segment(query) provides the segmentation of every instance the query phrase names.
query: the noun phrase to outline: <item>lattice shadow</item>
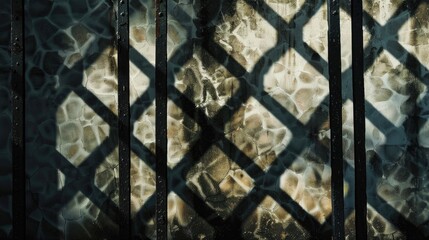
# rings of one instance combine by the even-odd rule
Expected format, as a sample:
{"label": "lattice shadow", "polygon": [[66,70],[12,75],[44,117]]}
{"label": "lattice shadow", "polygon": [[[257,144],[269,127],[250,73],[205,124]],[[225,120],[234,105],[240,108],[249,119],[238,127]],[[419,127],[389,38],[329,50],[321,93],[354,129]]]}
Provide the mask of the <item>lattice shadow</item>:
{"label": "lattice shadow", "polygon": [[[329,116],[325,110],[328,103],[327,98],[321,103],[308,123],[304,125],[264,91],[261,79],[275,62],[291,47],[288,43],[289,38],[299,39],[296,49],[319,73],[327,78],[328,63],[303,41],[301,33],[304,26],[325,2],[308,0],[289,24],[262,1],[247,1],[249,4],[279,32],[277,44],[267,52],[255,66],[253,71],[249,72],[229,55],[223,48],[213,41],[214,28],[223,21],[213,9],[233,14],[236,1],[227,1],[214,9],[212,5],[203,5],[198,11],[203,20],[194,24],[199,28],[195,38],[188,28],[189,40],[171,57],[170,62],[177,66],[182,66],[192,57],[193,51],[187,51],[196,45],[200,46],[240,81],[240,87],[223,108],[214,116],[210,118],[185,95],[174,88],[174,76],[178,69],[169,69],[169,98],[201,127],[201,136],[212,136],[211,139],[199,138],[192,148],[175,167],[169,170],[169,190],[173,191],[214,228],[216,239],[228,237],[241,238],[242,224],[266,196],[270,196],[288,212],[314,237],[328,237],[331,233],[329,220],[322,225],[289,196],[279,188],[278,178],[294,161],[296,156],[306,149],[307,144],[312,144],[325,163],[329,162],[328,156],[322,153],[329,150],[319,143],[314,141],[312,137]],[[50,182],[49,186],[43,189],[45,196],[40,197],[31,192],[26,192],[31,200],[27,210],[29,214],[29,234],[34,233],[39,226],[37,221],[32,220],[32,212],[37,212],[41,206],[45,214],[51,216],[57,215],[62,207],[80,191],[104,212],[114,223],[118,218],[119,210],[109,197],[93,185],[96,167],[117,147],[117,116],[93,94],[81,85],[83,71],[92,64],[102,50],[112,43],[112,39],[102,37],[95,45],[99,51],[85,56],[70,69],[59,66],[56,72],[60,75],[59,87],[54,78],[46,78],[46,88],[27,97],[28,106],[31,110],[31,119],[26,125],[35,127],[27,130],[27,175],[35,176],[34,168],[43,173],[44,177],[39,183]],[[231,142],[221,130],[234,114],[249,97],[253,97],[257,100],[288,128],[289,125],[294,137],[304,137],[305,142],[292,141],[283,152],[279,154],[266,173]],[[214,145],[224,150],[225,154],[234,161],[254,179],[255,187],[236,207],[230,217],[223,219],[186,185],[186,174],[205,152]],[[103,119],[110,127],[110,135],[79,167],[75,167],[55,149],[56,139],[56,112],[58,107],[71,92],[75,93]],[[130,60],[151,79],[150,90],[143,94],[131,108],[131,127],[153,100],[153,68],[148,61],[131,48]],[[368,198],[371,205],[382,215],[407,234],[416,233],[416,229],[410,224],[394,209],[378,209],[380,198]],[[144,232],[141,228],[154,214],[155,199],[153,194],[137,215],[135,223],[135,234],[144,239]],[[154,156],[140,141],[132,137],[131,149],[151,168],[155,168]],[[415,71],[415,65],[428,72],[410,53],[404,65],[418,76],[423,76],[421,70]],[[57,169],[61,170],[67,180],[61,191],[56,190]],[[45,232],[58,236],[62,234],[55,228],[55,219],[50,216]],[[190,19],[187,13],[178,8],[169,14],[178,19]],[[381,123],[389,124],[388,119],[378,118],[369,118],[377,127]],[[398,43],[392,54],[405,50]],[[367,23],[372,21],[376,29],[382,28],[366,15]],[[416,7],[403,4],[399,11],[409,7],[412,11]],[[369,174],[369,179],[382,177],[378,174]],[[377,52],[367,49],[366,53],[374,56]],[[368,102],[367,111],[376,111]],[[27,88],[33,88],[30,75]],[[114,232],[105,233],[108,238],[114,237]],[[106,2],[105,9],[113,7]],[[367,60],[366,68],[373,64]],[[342,73],[347,75],[351,68]],[[372,188],[367,193],[373,195]],[[427,77],[421,81],[427,83]],[[299,25],[293,22],[298,19]],[[373,113],[371,116],[382,116]],[[93,24],[88,20],[87,25]]]}

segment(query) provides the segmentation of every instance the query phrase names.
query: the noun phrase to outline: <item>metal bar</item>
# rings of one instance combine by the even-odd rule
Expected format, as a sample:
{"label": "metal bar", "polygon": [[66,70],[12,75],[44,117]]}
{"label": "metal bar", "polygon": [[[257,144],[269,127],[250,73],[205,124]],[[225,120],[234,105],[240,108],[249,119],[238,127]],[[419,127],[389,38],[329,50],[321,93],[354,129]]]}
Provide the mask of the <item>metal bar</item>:
{"label": "metal bar", "polygon": [[12,222],[13,226],[13,239],[25,239],[26,220],[25,201],[26,179],[25,170],[24,121],[25,123],[24,102],[25,95],[24,48],[23,40],[24,36],[24,15],[23,0],[12,0],[11,31],[11,66],[12,74],[11,83],[12,95],[13,119],[12,135],[13,141],[12,147],[13,167],[13,199],[12,204],[13,218]]}
{"label": "metal bar", "polygon": [[156,209],[157,239],[163,240],[167,239],[167,185],[168,181],[167,176],[167,0],[156,0],[156,67],[156,79],[155,83],[156,93]]}
{"label": "metal bar", "polygon": [[128,0],[119,0],[117,14],[117,24],[118,58],[118,102],[119,108],[118,115],[119,155],[119,202],[120,212],[121,210],[119,226],[120,236],[125,239],[131,239],[130,200],[130,115],[129,92],[129,4]]}
{"label": "metal bar", "polygon": [[344,209],[343,162],[342,139],[342,104],[341,51],[340,33],[339,0],[329,0],[328,3],[329,11],[328,18],[329,28],[328,35],[329,39],[328,44],[329,85],[330,95],[330,104],[329,108],[331,137],[331,160],[332,176],[331,180],[332,196],[332,206],[333,212],[332,216],[333,228],[333,239],[344,239]]}
{"label": "metal bar", "polygon": [[356,239],[366,239],[367,235],[367,207],[366,184],[366,164],[365,141],[365,107],[364,84],[364,63],[363,40],[363,11],[362,0],[351,0],[352,32],[352,54],[353,60],[352,65],[353,87],[353,101],[354,138],[355,176],[355,213],[356,235]]}

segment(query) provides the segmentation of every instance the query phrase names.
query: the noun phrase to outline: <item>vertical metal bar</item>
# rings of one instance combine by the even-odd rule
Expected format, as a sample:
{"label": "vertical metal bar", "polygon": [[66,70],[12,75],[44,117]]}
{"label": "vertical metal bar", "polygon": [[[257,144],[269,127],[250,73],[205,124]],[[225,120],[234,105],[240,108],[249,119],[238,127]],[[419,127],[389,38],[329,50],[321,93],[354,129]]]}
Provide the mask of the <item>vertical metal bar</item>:
{"label": "vertical metal bar", "polygon": [[366,184],[366,164],[365,141],[365,107],[364,84],[364,63],[363,40],[363,15],[362,13],[363,9],[362,0],[351,0],[352,32],[352,56],[353,60],[352,64],[353,88],[353,103],[354,125],[354,142],[355,174],[355,213],[356,235],[356,239],[366,239],[367,235],[367,207]]}
{"label": "vertical metal bar", "polygon": [[156,80],[155,84],[156,90],[156,200],[157,198],[156,209],[157,238],[162,240],[167,239],[167,168],[167,0],[156,0]]}
{"label": "vertical metal bar", "polygon": [[13,239],[25,239],[26,220],[25,201],[26,178],[25,171],[25,148],[24,143],[25,139],[24,132],[24,125],[25,117],[24,108],[25,88],[24,55],[24,31],[24,15],[23,0],[12,0],[11,31],[11,64],[12,76],[11,80],[12,98],[12,105],[13,123],[12,132],[13,142],[12,146],[13,168],[13,198],[12,205],[13,218],[12,222],[13,226]]}
{"label": "vertical metal bar", "polygon": [[130,200],[130,121],[129,87],[129,5],[128,0],[119,0],[117,15],[117,29],[118,33],[117,37],[118,45],[118,90],[119,120],[118,124],[119,144],[119,179],[120,183],[119,198],[120,196],[119,205],[121,213],[120,226],[120,236],[125,239],[131,239]]}
{"label": "vertical metal bar", "polygon": [[333,239],[344,239],[344,215],[343,170],[342,130],[342,104],[341,51],[340,33],[339,0],[329,0],[328,3],[329,13],[328,17],[329,27],[328,35],[329,39],[328,43],[329,71],[330,109],[329,107],[330,115],[331,143],[331,163],[332,173],[331,186],[332,190],[333,228]]}

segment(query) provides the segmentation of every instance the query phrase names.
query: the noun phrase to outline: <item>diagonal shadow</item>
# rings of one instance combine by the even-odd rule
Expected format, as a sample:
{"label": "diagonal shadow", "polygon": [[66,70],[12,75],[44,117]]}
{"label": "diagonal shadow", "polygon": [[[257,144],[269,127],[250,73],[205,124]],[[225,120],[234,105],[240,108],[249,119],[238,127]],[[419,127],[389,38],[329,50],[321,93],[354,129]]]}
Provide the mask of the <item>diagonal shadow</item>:
{"label": "diagonal shadow", "polygon": [[[237,65],[232,67],[228,64],[227,69],[234,73],[235,72],[236,77],[239,77],[247,74],[243,74],[243,69],[239,70],[236,70],[241,68],[236,66],[238,65],[240,64],[235,64]],[[217,61],[220,63],[228,62],[229,64],[231,63],[231,59],[227,54],[223,54],[224,58]],[[381,123],[382,126],[386,127],[387,126],[391,127],[391,124],[387,119],[383,118],[380,119],[384,119],[384,121],[378,122],[375,124],[380,125],[381,124],[377,124],[377,123]],[[417,62],[419,62],[411,57],[406,58],[411,60],[407,60],[413,64]],[[367,104],[370,111],[376,111],[374,107],[368,103]],[[371,116],[374,117],[378,117],[382,116],[380,113],[376,112]],[[220,54],[217,52],[211,55],[215,57],[216,57]],[[207,50],[213,50],[213,48],[206,47]],[[366,65],[367,68],[373,64],[371,63]],[[399,12],[395,14],[393,15],[395,16],[400,14]],[[379,54],[381,52],[379,51],[375,53]],[[411,65],[409,62],[407,65]],[[228,61],[224,60],[227,59]]]}
{"label": "diagonal shadow", "polygon": [[[63,63],[58,63],[56,72],[51,72],[59,75],[58,87],[54,85],[55,78],[48,78],[50,89],[44,89],[39,93],[30,93],[27,97],[28,109],[40,111],[27,113],[27,174],[39,177],[32,180],[30,186],[37,186],[47,179],[57,179],[57,168],[65,175],[65,186],[57,191],[57,182],[50,183],[51,188],[43,195],[27,194],[32,197],[28,211],[29,217],[27,223],[29,227],[27,234],[41,238],[51,237],[58,238],[63,234],[57,227],[57,220],[51,218],[48,225],[44,225],[44,230],[34,234],[43,222],[39,223],[33,221],[32,215],[38,211],[38,207],[49,209],[49,214],[55,218],[64,206],[74,198],[79,191],[83,194],[111,220],[117,222],[119,215],[119,209],[107,195],[94,185],[96,169],[116,147],[118,143],[117,135],[118,117],[107,107],[90,91],[82,85],[83,75],[84,70],[91,66],[108,46],[114,46],[114,29],[105,27],[113,24],[110,13],[113,8],[110,1],[99,1],[92,3],[95,11],[78,16],[81,20],[80,24],[96,33],[96,38],[90,45],[85,55],[70,68],[60,65]],[[56,109],[61,105],[71,92],[75,93],[99,116],[110,126],[109,136],[91,152],[89,156],[76,168],[55,149],[56,141]],[[150,88],[146,93],[139,97],[131,109],[133,123],[153,101],[153,94]],[[148,166],[154,166],[154,155],[134,137],[132,141],[132,148],[140,158],[146,161]],[[116,238],[117,232],[114,227],[109,229],[108,222],[100,222],[92,230],[109,239]],[[41,124],[45,130],[45,133],[32,132],[28,126],[36,126]],[[143,57],[139,57],[137,64],[146,68],[148,64]],[[86,3],[82,1],[83,5],[75,4],[72,9],[85,8]],[[63,13],[60,8],[65,7],[64,3],[55,4],[59,13]],[[130,49],[131,56],[136,57],[136,49]],[[30,46],[33,38],[28,38],[26,44]],[[42,166],[43,171],[39,170],[34,174],[32,169],[41,169]],[[47,107],[37,108],[37,104]],[[45,124],[47,118],[49,125]],[[73,236],[81,234],[76,232]],[[44,177],[40,179],[42,172]],[[108,228],[101,230],[104,226]],[[101,21],[92,21],[96,19]]]}
{"label": "diagonal shadow", "polygon": [[[428,72],[427,68],[417,60],[417,58],[404,49],[398,41],[398,32],[403,25],[413,16],[420,5],[426,1],[420,1],[405,1],[400,5],[384,26],[380,24],[375,20],[368,13],[364,11],[364,23],[371,35],[367,46],[364,50],[365,57],[364,66],[364,72],[369,69],[384,50],[388,51],[412,73],[419,79],[422,84],[428,86],[428,77],[426,73]],[[368,203],[379,213],[404,233],[408,236],[415,236],[416,239],[425,239],[419,229],[406,220],[396,209],[390,207],[378,196],[374,184],[367,186]],[[370,102],[365,101],[366,117],[384,134],[393,131],[398,131],[404,135],[408,135],[404,132],[404,128],[394,126],[390,121],[379,112],[375,108]],[[368,178],[367,183],[376,182],[383,177],[375,174],[371,169],[367,169]],[[351,67],[345,71],[343,76],[352,76],[346,74],[352,71]],[[385,42],[379,40],[385,38],[387,35],[391,40]],[[350,10],[345,6],[341,7],[350,15]],[[398,153],[402,151],[399,147],[392,150]],[[428,94],[425,94],[423,99],[428,98]],[[351,100],[351,95],[347,97]]]}
{"label": "diagonal shadow", "polygon": [[[240,81],[240,89],[213,118],[207,118],[204,113],[182,94],[171,88],[171,99],[189,116],[193,118],[202,128],[203,136],[210,133],[215,137],[209,141],[200,139],[176,167],[170,170],[171,179],[169,179],[170,190],[174,191],[201,216],[217,228],[217,238],[223,237],[221,230],[225,227],[238,236],[241,229],[241,224],[266,196],[271,196],[311,233],[315,236],[321,233],[326,234],[328,227],[322,226],[277,186],[279,181],[269,181],[268,175],[280,176],[284,171],[305,148],[307,144],[315,142],[311,136],[327,118],[326,114],[322,117],[314,115],[309,124],[303,125],[291,114],[283,109],[281,105],[264,91],[260,81],[274,62],[282,56],[292,47],[318,71],[327,78],[327,63],[303,41],[301,33],[304,26],[325,1],[307,1],[302,8],[292,19],[293,24],[286,22],[262,1],[246,1],[255,9],[274,27],[279,30],[277,45],[271,49],[258,62],[250,74],[237,62],[212,40],[214,28],[222,19],[214,19],[210,21],[198,23],[208,32],[202,39],[191,39],[171,58],[170,62],[182,67],[193,53],[186,47],[199,44]],[[255,187],[246,198],[242,200],[230,218],[223,220],[185,185],[185,175],[193,165],[211,146],[216,144],[221,144],[230,150],[224,152],[255,180]],[[219,129],[223,129],[224,125],[228,121],[247,99],[253,96],[278,119],[293,132],[294,136],[305,136],[304,142],[289,145],[276,159],[267,173],[263,171],[230,142]],[[106,140],[108,143],[100,145],[82,165],[77,168],[66,165],[63,158],[56,168],[61,169],[68,179],[63,191],[59,196],[63,196],[65,203],[74,196],[73,192],[80,190],[109,215],[114,210],[110,210],[111,204],[104,205],[107,198],[90,184],[80,181],[79,177],[88,182],[93,178],[95,168],[118,141],[113,137]],[[71,69],[63,69],[60,86],[54,98],[55,102],[52,107],[58,107],[72,90],[111,127],[112,132],[116,131],[117,117],[89,91],[81,85],[83,69],[91,65],[91,59],[95,60],[97,54],[84,57],[86,62],[77,64]],[[153,94],[148,91],[141,96],[131,108],[133,123],[153,101]],[[132,138],[132,150],[153,169],[154,167],[154,156],[137,138]],[[146,74],[153,67],[135,51],[131,49],[130,54],[131,60]],[[384,46],[375,51],[369,49],[365,51],[372,59],[380,53],[382,48],[391,50],[393,55],[399,57],[397,49],[404,51],[397,42],[389,46]],[[144,210],[153,206],[154,201],[152,196],[140,211],[145,221],[153,214],[150,210],[146,215]],[[412,69],[420,62],[408,53],[405,64],[407,68]],[[289,46],[287,39],[298,38],[296,46]],[[316,112],[322,112],[328,100],[324,99]],[[187,16],[178,7],[172,15]],[[174,83],[174,70],[169,69],[169,81]],[[384,28],[369,20],[370,24],[375,25],[378,32],[384,32]],[[230,9],[234,1],[220,7]],[[411,70],[418,74],[428,70],[421,68],[423,70]],[[387,127],[390,123],[386,118],[382,125]],[[51,137],[46,141],[51,145],[55,138]],[[379,117],[371,121],[379,124]],[[106,41],[99,46],[106,46],[110,41]],[[375,111],[374,117],[382,115]],[[374,63],[366,63],[367,68]],[[112,219],[117,219],[113,213]],[[422,81],[427,83],[427,78]],[[268,58],[271,62],[264,60]]]}
{"label": "diagonal shadow", "polygon": [[[221,65],[227,61],[228,65],[224,65],[228,70],[240,80],[240,88],[235,95],[231,97],[227,104],[220,110],[218,112],[212,119],[222,118],[222,124],[229,121],[223,116],[232,116],[241,105],[241,101],[246,101],[251,96],[264,96],[268,94],[250,84],[241,77],[244,76],[251,79],[255,79],[258,77],[253,77],[259,69],[255,66],[255,73],[249,73],[239,64],[233,59],[219,46],[215,43],[211,41],[212,37],[208,37],[208,39],[204,39],[203,46]],[[183,192],[184,191],[188,192],[184,183],[186,174],[193,165],[196,160],[192,160],[192,156],[196,156],[198,158],[204,154],[213,144],[219,140],[224,139],[227,141],[224,136],[224,132],[216,131],[216,129],[223,129],[217,126],[216,128],[208,129],[207,122],[202,122],[200,117],[195,119],[202,129],[202,136],[209,134],[214,137],[209,141],[201,141],[201,139],[195,143],[196,148],[191,149],[179,163],[175,168],[171,170],[169,176],[171,176],[171,182],[176,183],[175,185],[171,184],[170,189],[180,196],[189,206],[201,206],[204,202],[199,199],[192,198],[193,202],[198,200],[199,204],[192,204]],[[228,220],[219,222],[218,218],[213,222],[212,213],[208,214],[206,209],[205,209],[195,211],[201,216],[206,219],[209,223],[221,224],[222,228],[226,225],[233,231],[235,235],[239,236],[241,230],[236,228],[230,226],[240,226],[246,216],[240,218],[233,214],[231,216]],[[293,209],[292,213],[296,212],[308,216],[300,219],[306,219],[302,223],[309,223],[303,226],[312,230],[309,231],[315,235],[319,232],[308,225],[318,225],[314,219],[299,207],[297,203],[291,205],[285,203],[281,205],[287,209]],[[258,191],[254,190],[242,201],[243,205],[240,206],[246,206],[250,204],[250,202],[246,202],[247,199],[255,199],[254,195],[258,195],[256,202],[262,201],[264,196],[271,194],[279,203],[278,191],[279,189],[271,191],[265,191],[271,193],[266,193],[263,191]],[[257,175],[250,176],[255,179],[260,178],[262,174],[262,170],[250,159],[248,159],[247,164],[242,161],[236,162],[244,169],[253,168],[256,174]],[[299,121],[294,118],[295,117],[286,111],[286,116],[290,116],[285,118],[285,111],[274,115],[287,126],[290,126],[290,120],[298,125],[302,125]],[[175,101],[176,104],[186,113],[190,116],[194,116],[198,110],[194,110],[195,106],[184,106],[181,102]],[[170,61],[178,65],[174,60],[175,58],[180,59],[181,64],[183,65],[189,57],[183,56],[188,53],[183,53],[183,51],[179,51],[177,55],[172,57]],[[272,105],[275,104],[278,110],[281,106],[274,99],[271,99],[260,102],[272,112]],[[294,135],[302,136],[304,133],[308,134],[305,126],[290,128]],[[271,51],[272,55],[275,53],[277,59],[283,55],[276,53],[279,46],[275,46]],[[258,205],[253,203],[253,207],[244,212],[251,213]],[[287,197],[287,194],[283,193],[281,197],[290,200],[292,199]],[[217,236],[219,239],[222,235],[221,231],[217,231]],[[293,146],[293,148],[304,150],[301,146]],[[187,42],[189,46],[193,46],[196,42],[189,44],[191,40]],[[239,151],[241,156],[245,155],[240,150],[234,149]],[[260,61],[256,66],[265,64]],[[267,71],[271,66],[267,66],[264,71]],[[314,125],[315,119],[309,122]],[[236,99],[240,99],[239,103],[235,103]],[[226,151],[227,155],[233,151]],[[176,185],[182,186],[179,190]],[[214,27],[209,32],[213,33]],[[256,179],[256,185],[260,184]],[[257,185],[254,189],[260,189]],[[237,95],[241,96],[239,98],[235,97]],[[319,121],[319,125],[324,121]],[[280,172],[276,172],[277,177]],[[205,204],[204,203],[205,208],[209,207]],[[294,217],[299,217],[296,213]],[[280,174],[284,173],[283,169]],[[176,10],[176,13],[181,11]],[[173,77],[173,74],[168,75]],[[201,113],[196,115],[201,116]],[[287,149],[287,152],[292,149]],[[267,186],[262,186],[265,187],[271,188]],[[235,158],[232,158],[235,162]],[[294,161],[292,160],[289,164]],[[272,167],[271,169],[276,169]],[[268,176],[269,174],[264,175]],[[272,184],[276,185],[277,183]]]}
{"label": "diagonal shadow", "polygon": [[[57,110],[72,91],[79,95],[83,96],[84,101],[106,122],[111,125],[113,118],[109,111],[105,111],[97,98],[82,87],[83,69],[93,64],[105,47],[111,43],[107,28],[99,26],[109,26],[109,12],[112,6],[109,1],[98,1],[83,13],[61,11],[68,6],[64,3],[45,3],[34,9],[30,8],[30,4],[26,2],[26,27],[37,26],[26,30],[27,61],[26,84],[27,93],[26,100],[27,104],[26,109],[26,171],[29,178],[27,206],[27,236],[33,238],[59,238],[63,235],[59,221],[58,216],[62,208],[80,191],[94,203],[97,207],[114,221],[117,219],[117,208],[110,198],[94,185],[94,179],[95,169],[100,163],[113,149],[112,145],[117,141],[114,136],[116,132],[115,125],[111,126],[110,133],[114,135],[106,139],[88,158],[81,166],[75,167],[56,150],[57,126]],[[65,59],[61,58],[56,52],[68,47],[67,42],[56,45],[48,44],[57,36],[62,36],[61,27],[71,27],[73,18],[79,18],[81,27],[89,32],[96,33],[86,52],[78,62],[70,69],[63,64]],[[36,19],[38,13],[49,11],[50,8],[55,8],[57,15],[53,14],[48,17],[56,20],[60,26],[55,26],[44,18],[40,18],[35,26],[32,22],[32,18]],[[116,235],[114,229],[104,229],[104,232],[100,231],[102,227],[94,225],[91,230],[100,232],[100,236],[108,237]],[[39,83],[34,81],[32,73],[33,69],[40,69],[43,75],[43,82]],[[58,169],[66,176],[66,184],[62,189],[58,189]],[[40,38],[47,41],[37,49],[37,42]],[[40,58],[40,54],[45,52],[47,52],[45,63]],[[77,2],[72,8],[88,7]],[[84,233],[76,232],[72,235],[82,237]],[[40,2],[32,1],[31,6],[35,7]],[[44,218],[37,218],[41,213]],[[100,21],[93,22],[94,17]],[[63,22],[57,19],[62,17]],[[58,76],[58,82],[54,75]]]}

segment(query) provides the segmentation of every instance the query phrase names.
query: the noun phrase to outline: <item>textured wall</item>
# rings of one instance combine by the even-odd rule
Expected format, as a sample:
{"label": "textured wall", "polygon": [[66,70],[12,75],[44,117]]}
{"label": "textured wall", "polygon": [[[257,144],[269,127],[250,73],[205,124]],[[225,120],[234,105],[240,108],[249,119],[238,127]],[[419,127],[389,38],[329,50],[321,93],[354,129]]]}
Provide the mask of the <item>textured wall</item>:
{"label": "textured wall", "polygon": [[[168,235],[170,239],[207,239],[243,236],[248,239],[308,239],[330,233],[331,197],[330,138],[327,39],[327,3],[321,0],[212,1],[170,0],[168,4],[167,29],[168,75],[168,161],[170,185],[168,200]],[[119,233],[117,225],[119,190],[117,115],[118,111],[117,58],[114,1],[105,0],[59,1],[25,0],[26,118],[27,234],[40,239],[117,239]],[[368,219],[368,239],[407,239],[411,233],[421,232],[424,237],[429,237],[428,187],[429,105],[427,90],[429,72],[428,3],[393,1],[364,1],[366,127]],[[131,139],[131,214],[133,218],[133,233],[142,238],[156,239],[154,154],[155,150],[155,0],[130,0],[130,97],[132,130]],[[9,5],[0,10],[1,25],[0,44],[0,94],[0,207],[0,238],[7,236],[11,228],[10,209],[11,202],[10,133],[11,116],[8,93],[9,83]],[[340,14],[341,22],[343,89],[343,141],[345,164],[345,206],[347,239],[355,239],[354,218],[353,136],[350,8],[345,2]]]}
{"label": "textured wall", "polygon": [[[326,97],[328,93],[327,68],[327,11],[325,3],[315,1],[311,3],[270,1],[253,7],[244,1],[220,1],[216,3],[184,1],[169,4],[170,14],[168,24],[168,51],[170,55],[169,70],[175,74],[169,78],[178,92],[172,92],[171,99],[177,104],[184,96],[191,101],[191,107],[199,111],[192,116],[183,112],[190,106],[182,103],[182,111],[177,111],[173,102],[168,110],[171,123],[169,138],[169,165],[173,170],[173,177],[186,181],[187,188],[178,186],[169,197],[169,236],[173,239],[195,238],[210,239],[228,231],[238,231],[228,226],[223,229],[210,225],[210,219],[218,216],[226,222],[238,220],[242,222],[237,227],[244,237],[251,239],[310,238],[308,230],[300,224],[310,218],[321,227],[331,212],[330,192],[329,139],[328,109]],[[298,208],[309,213],[297,221],[284,207],[294,211]],[[199,113],[206,115],[214,129],[210,130],[200,118]],[[190,206],[201,205],[200,198],[205,205],[195,212]],[[216,131],[215,136],[210,137],[203,132]],[[287,194],[283,200],[276,191],[283,191],[280,196]],[[251,176],[252,169],[260,172]],[[244,160],[249,163],[244,170]],[[316,120],[313,114],[321,118]]]}
{"label": "textured wall", "polygon": [[155,1],[151,0],[130,0],[130,44],[134,50],[130,50],[130,94],[131,114],[131,120],[133,124],[133,137],[131,141],[133,151],[131,157],[131,210],[134,221],[134,233],[141,237],[145,236],[151,239],[156,239],[155,230],[156,225],[154,217],[155,209],[155,174],[154,170],[155,136],[155,91],[154,87],[155,75],[154,67],[155,63],[155,45],[156,41],[155,30]]}
{"label": "textured wall", "polygon": [[114,143],[117,139],[111,115],[117,115],[117,59],[114,39],[114,15],[112,4],[107,1],[82,1],[70,3],[63,1],[36,1],[25,1],[26,20],[25,24],[26,48],[26,156],[28,181],[27,194],[27,230],[29,235],[40,239],[59,238],[73,239],[108,238],[118,235],[118,227],[106,214],[108,207],[114,208],[118,201],[118,154]]}
{"label": "textured wall", "polygon": [[427,205],[429,199],[428,176],[428,141],[429,137],[428,124],[428,95],[427,90],[429,66],[427,46],[429,42],[427,36],[429,18],[427,14],[429,7],[427,3],[418,4],[404,1],[369,1],[364,3],[364,8],[375,21],[366,16],[367,25],[364,31],[366,48],[366,64],[371,64],[365,71],[365,92],[367,101],[375,108],[367,111],[368,118],[366,132],[367,139],[366,143],[369,180],[367,188],[369,205],[368,220],[370,224],[369,236],[386,239],[404,239],[408,237],[404,226],[394,214],[395,211],[406,220],[425,236],[429,237],[429,213]]}

